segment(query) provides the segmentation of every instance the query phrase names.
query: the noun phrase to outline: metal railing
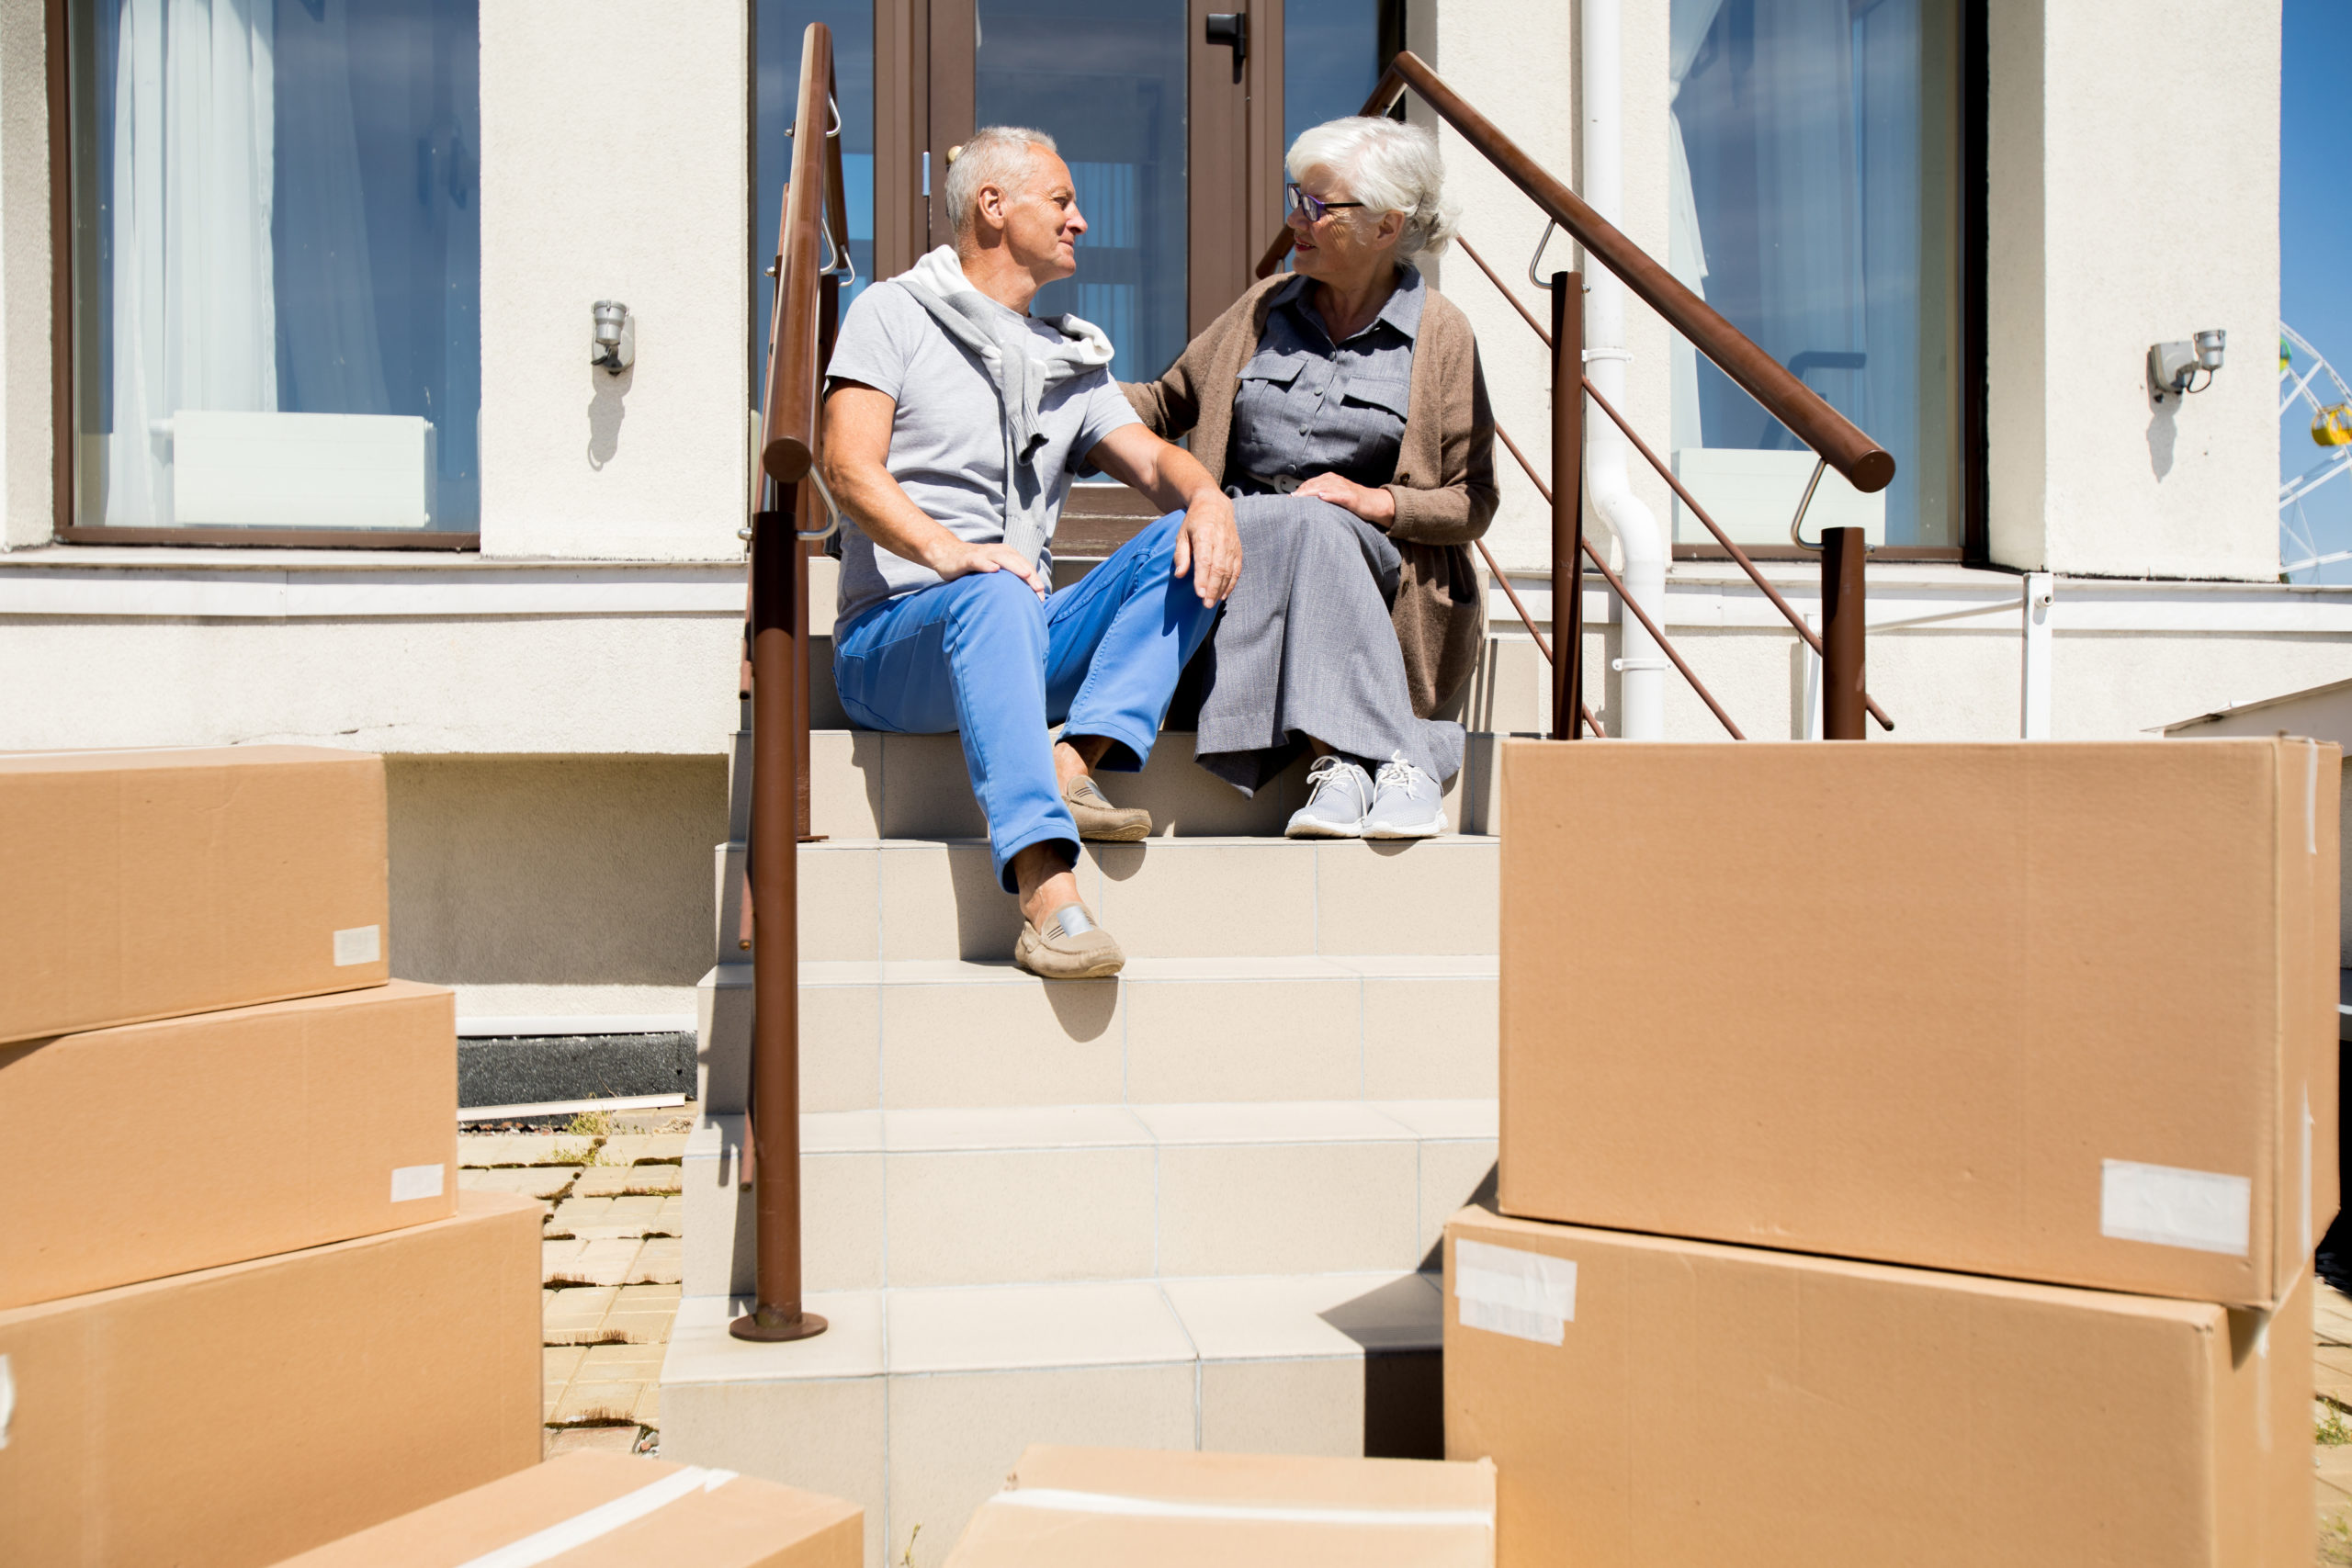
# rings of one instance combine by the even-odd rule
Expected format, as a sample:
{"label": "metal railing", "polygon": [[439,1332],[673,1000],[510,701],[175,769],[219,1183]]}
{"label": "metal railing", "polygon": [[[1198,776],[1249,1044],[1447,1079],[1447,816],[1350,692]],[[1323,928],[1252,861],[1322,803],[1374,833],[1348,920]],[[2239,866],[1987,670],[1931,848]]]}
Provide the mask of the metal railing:
{"label": "metal railing", "polygon": [[[790,170],[777,241],[766,379],[749,496],[749,593],[743,688],[749,694],[752,737],[752,807],[744,931],[753,964],[753,1023],[745,1179],[753,1190],[756,1299],[753,1310],[729,1325],[735,1337],[763,1341],[798,1340],[825,1331],[825,1319],[805,1311],[802,1303],[797,851],[808,828],[808,552],[839,524],[820,473],[820,386],[838,321],[839,265],[848,253],[831,35],[820,22],[804,33]],[[835,260],[820,265],[820,251],[829,247]]]}
{"label": "metal railing", "polygon": [[[1552,670],[1552,736],[1573,740],[1586,727],[1603,734],[1582,700],[1582,566],[1588,558],[1734,739],[1746,737],[1582,531],[1584,402],[1589,396],[1823,662],[1823,734],[1830,739],[1862,739],[1867,715],[1891,732],[1894,722],[1867,693],[1861,529],[1823,529],[1819,547],[1805,544],[1800,529],[1826,468],[1835,468],[1859,491],[1882,491],[1895,473],[1894,457],[1545,170],[1409,51],[1393,60],[1360,112],[1385,115],[1409,88],[1593,258],[1604,265],[1816,455],[1817,461],[1790,528],[1794,542],[1822,551],[1823,627],[1816,633],[1584,373],[1581,274],[1558,270],[1550,275],[1551,327],[1547,330],[1465,240],[1455,241],[1536,334],[1550,354],[1552,484],[1546,485],[1516,442],[1498,425],[1496,432],[1550,506],[1554,639],[1547,646],[1523,603],[1482,541],[1479,551]],[[1293,241],[1285,227],[1255,269],[1261,279],[1279,267]]]}

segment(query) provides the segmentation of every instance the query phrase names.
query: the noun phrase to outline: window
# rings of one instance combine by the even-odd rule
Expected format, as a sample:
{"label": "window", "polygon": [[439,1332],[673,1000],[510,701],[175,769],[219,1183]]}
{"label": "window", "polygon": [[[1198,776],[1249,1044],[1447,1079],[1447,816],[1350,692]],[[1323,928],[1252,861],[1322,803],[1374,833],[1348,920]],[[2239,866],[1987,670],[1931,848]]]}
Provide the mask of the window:
{"label": "window", "polygon": [[355,544],[469,545],[479,527],[480,266],[477,0],[77,0],[69,9],[74,304],[74,537]]}
{"label": "window", "polygon": [[753,229],[753,388],[762,384],[773,304],[774,281],[763,272],[774,255],[785,186],[789,177],[793,141],[788,132],[796,114],[803,37],[808,24],[821,22],[831,30],[842,145],[844,201],[855,280],[841,296],[842,310],[875,276],[874,214],[874,28],[871,5],[825,0],[758,0],[754,23],[756,61]]}
{"label": "window", "polygon": [[1328,121],[1358,114],[1393,52],[1401,46],[1401,8],[1392,0],[1286,0],[1283,9],[1283,151],[1306,129]]}
{"label": "window", "polygon": [[[1967,528],[1963,400],[1974,375],[1963,349],[1963,39],[1960,0],[1671,0],[1668,265],[1679,277],[1895,457],[1897,478],[1883,493],[1860,496],[1831,471],[1812,506],[1805,527],[1861,525],[1872,546],[1958,549]],[[1673,460],[1679,475],[1736,540],[1783,546],[1814,456],[1716,368],[1678,341],[1673,367]],[[1709,538],[1677,503],[1677,543]]]}

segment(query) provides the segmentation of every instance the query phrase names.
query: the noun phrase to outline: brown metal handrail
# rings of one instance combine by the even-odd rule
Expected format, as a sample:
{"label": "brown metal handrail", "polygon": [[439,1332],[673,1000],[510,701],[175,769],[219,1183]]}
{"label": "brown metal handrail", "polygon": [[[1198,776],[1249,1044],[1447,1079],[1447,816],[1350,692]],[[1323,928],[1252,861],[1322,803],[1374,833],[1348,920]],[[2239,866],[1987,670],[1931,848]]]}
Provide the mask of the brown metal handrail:
{"label": "brown metal handrail", "polygon": [[[1385,114],[1408,86],[1541,209],[1808,446],[1865,493],[1882,490],[1893,479],[1895,464],[1888,453],[1555,178],[1453,89],[1413,52],[1396,53],[1361,113]],[[1292,235],[1285,226],[1258,265],[1257,276],[1269,276],[1290,249]]]}
{"label": "brown metal handrail", "polygon": [[836,90],[831,29],[819,22],[805,30],[791,165],[778,238],[768,367],[759,435],[759,460],[751,482],[749,655],[752,745],[750,892],[754,1025],[746,1160],[753,1190],[756,1299],[752,1311],[729,1325],[735,1337],[763,1341],[794,1340],[824,1332],[825,1319],[805,1311],[802,1302],[798,1044],[797,844],[805,827],[808,703],[805,521],[812,521],[821,498],[819,389],[838,298],[837,280],[820,265],[820,243],[829,236],[842,257],[847,244],[838,126],[828,129]]}

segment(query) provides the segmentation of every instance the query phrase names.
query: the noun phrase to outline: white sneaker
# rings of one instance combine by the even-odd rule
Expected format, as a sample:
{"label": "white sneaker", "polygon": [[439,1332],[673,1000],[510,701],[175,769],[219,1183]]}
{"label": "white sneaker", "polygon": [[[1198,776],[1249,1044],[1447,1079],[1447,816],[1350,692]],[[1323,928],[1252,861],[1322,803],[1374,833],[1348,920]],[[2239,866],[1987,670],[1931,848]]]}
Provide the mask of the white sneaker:
{"label": "white sneaker", "polygon": [[1337,755],[1327,755],[1315,761],[1307,776],[1310,791],[1308,801],[1291,816],[1285,829],[1286,837],[1351,839],[1363,837],[1363,820],[1374,795],[1373,782],[1363,768]]}
{"label": "white sneaker", "polygon": [[1441,795],[1436,781],[1398,752],[1378,769],[1374,798],[1363,818],[1359,836],[1369,839],[1415,839],[1439,836],[1446,830]]}

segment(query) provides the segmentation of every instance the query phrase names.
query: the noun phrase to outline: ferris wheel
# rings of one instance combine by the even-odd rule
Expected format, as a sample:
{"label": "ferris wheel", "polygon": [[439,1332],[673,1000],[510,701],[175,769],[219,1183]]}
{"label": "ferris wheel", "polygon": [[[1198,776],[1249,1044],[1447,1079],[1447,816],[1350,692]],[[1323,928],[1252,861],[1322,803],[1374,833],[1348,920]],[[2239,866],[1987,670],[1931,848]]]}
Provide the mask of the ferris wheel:
{"label": "ferris wheel", "polygon": [[2352,472],[2352,388],[2306,339],[2281,321],[2279,352],[2280,418],[2300,401],[2311,410],[2310,435],[2324,456],[2299,477],[2282,483],[2279,495],[2282,574],[2289,576],[2352,558],[2352,548],[2321,552],[2304,502],[2323,487]]}

